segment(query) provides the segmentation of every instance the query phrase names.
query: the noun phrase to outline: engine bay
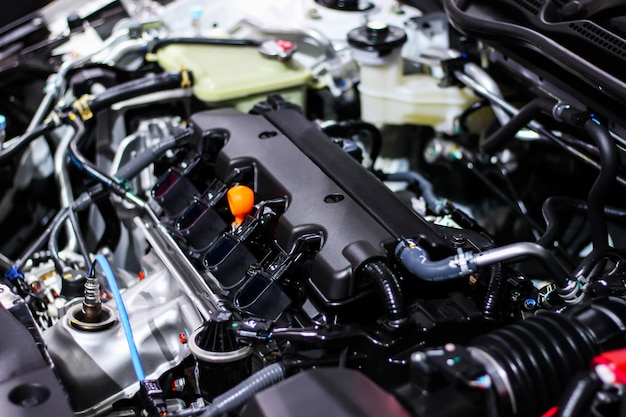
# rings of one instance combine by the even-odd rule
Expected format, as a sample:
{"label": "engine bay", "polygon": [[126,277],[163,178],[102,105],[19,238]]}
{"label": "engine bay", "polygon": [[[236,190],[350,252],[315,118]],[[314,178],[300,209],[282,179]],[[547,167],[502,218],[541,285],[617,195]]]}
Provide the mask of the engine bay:
{"label": "engine bay", "polygon": [[622,415],[626,401],[626,257],[625,81],[620,67],[626,44],[625,11],[620,2],[543,0],[489,2],[484,0],[364,1],[332,0],[211,1],[207,0],[95,0],[79,6],[68,0],[14,6],[0,29],[0,265],[3,277],[0,283],[0,411],[11,416],[185,416],[292,417],[446,416],[605,417]]}

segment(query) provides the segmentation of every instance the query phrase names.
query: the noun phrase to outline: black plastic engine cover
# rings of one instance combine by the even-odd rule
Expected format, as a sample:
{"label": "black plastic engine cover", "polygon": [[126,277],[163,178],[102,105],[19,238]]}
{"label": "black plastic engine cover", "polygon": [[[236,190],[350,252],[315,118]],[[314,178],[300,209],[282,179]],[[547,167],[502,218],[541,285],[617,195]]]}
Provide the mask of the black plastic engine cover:
{"label": "black plastic engine cover", "polygon": [[355,273],[361,265],[373,259],[387,258],[386,245],[392,245],[402,236],[420,236],[433,245],[444,244],[445,239],[406,206],[381,182],[337,146],[312,123],[295,110],[280,110],[261,115],[242,114],[234,110],[215,110],[194,114],[189,120],[199,138],[209,130],[220,129],[228,132],[227,142],[215,157],[215,175],[223,181],[235,167],[253,166],[254,172],[254,189],[257,201],[286,197],[288,202],[287,210],[279,218],[276,233],[277,243],[287,251],[298,237],[306,233],[322,233],[323,247],[313,260],[310,279],[320,296],[329,301],[343,300],[354,295],[359,284],[355,278]]}
{"label": "black plastic engine cover", "polygon": [[243,410],[241,417],[290,417],[294,416],[305,417],[331,416],[336,417],[378,417],[387,416],[406,417],[410,415],[391,394],[386,392],[361,373],[357,371],[343,368],[322,368],[303,372],[288,379],[256,395]]}

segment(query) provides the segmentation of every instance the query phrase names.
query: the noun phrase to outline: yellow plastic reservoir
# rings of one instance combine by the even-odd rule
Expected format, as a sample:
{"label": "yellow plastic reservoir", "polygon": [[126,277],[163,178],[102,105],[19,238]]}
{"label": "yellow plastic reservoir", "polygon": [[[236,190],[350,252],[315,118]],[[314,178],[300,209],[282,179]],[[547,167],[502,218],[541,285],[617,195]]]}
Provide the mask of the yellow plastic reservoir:
{"label": "yellow plastic reservoir", "polygon": [[285,61],[274,60],[261,56],[256,47],[240,46],[171,44],[163,47],[155,53],[156,61],[165,71],[178,71],[185,68],[193,72],[194,79],[193,92],[195,97],[211,106],[232,106],[247,112],[255,103],[264,99],[270,93],[280,93],[286,99],[302,106],[304,102],[305,85],[311,76],[310,70],[292,59]]}

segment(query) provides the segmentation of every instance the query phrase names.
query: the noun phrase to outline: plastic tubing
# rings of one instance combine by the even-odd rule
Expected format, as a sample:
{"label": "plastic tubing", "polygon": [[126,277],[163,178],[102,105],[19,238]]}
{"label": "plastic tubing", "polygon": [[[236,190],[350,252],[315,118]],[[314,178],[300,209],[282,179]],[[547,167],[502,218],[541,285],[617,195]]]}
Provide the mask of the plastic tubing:
{"label": "plastic tubing", "polygon": [[[115,276],[111,267],[105,256],[101,254],[96,256],[94,263],[99,264],[103,271],[106,279],[115,301],[119,316],[126,338],[129,348],[133,367],[138,380],[141,381],[145,380],[145,375],[133,335],[127,311],[123,302],[119,288],[117,284]],[[90,275],[94,273],[92,264],[92,270],[90,271]]]}

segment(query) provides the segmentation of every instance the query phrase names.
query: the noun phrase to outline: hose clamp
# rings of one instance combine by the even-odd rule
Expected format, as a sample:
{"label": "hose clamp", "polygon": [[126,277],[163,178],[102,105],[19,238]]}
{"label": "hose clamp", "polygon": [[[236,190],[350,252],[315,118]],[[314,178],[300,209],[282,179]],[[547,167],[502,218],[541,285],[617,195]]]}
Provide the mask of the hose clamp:
{"label": "hose clamp", "polygon": [[82,121],[86,121],[92,118],[93,114],[91,110],[87,101],[88,96],[83,96],[73,101],[75,102],[71,105],[78,114],[82,120]]}
{"label": "hose clamp", "polygon": [[470,252],[464,252],[461,248],[457,248],[457,255],[455,258],[455,264],[459,267],[460,271],[459,272],[459,276],[464,276],[469,274],[473,272],[469,264],[473,258],[473,254]]}

